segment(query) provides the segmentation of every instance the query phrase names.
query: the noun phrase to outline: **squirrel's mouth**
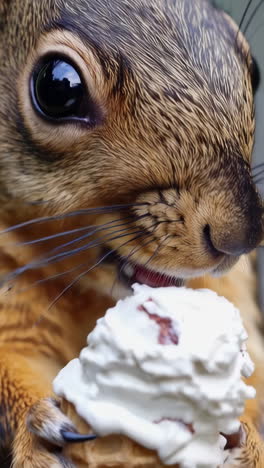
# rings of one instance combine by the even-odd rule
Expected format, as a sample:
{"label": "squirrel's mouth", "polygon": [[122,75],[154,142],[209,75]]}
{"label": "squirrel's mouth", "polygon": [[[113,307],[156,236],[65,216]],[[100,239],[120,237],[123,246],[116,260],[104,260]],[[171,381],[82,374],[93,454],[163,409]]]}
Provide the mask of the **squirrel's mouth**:
{"label": "squirrel's mouth", "polygon": [[119,281],[123,283],[123,285],[130,288],[135,283],[143,284],[147,285],[151,287],[163,287],[174,286],[179,287],[184,284],[184,279],[176,277],[172,275],[168,275],[147,267],[131,261],[127,258],[121,256],[116,253],[111,253],[107,258],[107,263],[114,264],[117,269],[118,277]]}
{"label": "squirrel's mouth", "polygon": [[147,285],[151,287],[160,287],[175,286],[179,287],[183,285],[183,281],[182,279],[167,275],[135,263],[129,262],[125,259],[121,258],[118,265],[119,269],[119,276],[120,280],[128,286],[130,286],[135,283],[143,284]]}

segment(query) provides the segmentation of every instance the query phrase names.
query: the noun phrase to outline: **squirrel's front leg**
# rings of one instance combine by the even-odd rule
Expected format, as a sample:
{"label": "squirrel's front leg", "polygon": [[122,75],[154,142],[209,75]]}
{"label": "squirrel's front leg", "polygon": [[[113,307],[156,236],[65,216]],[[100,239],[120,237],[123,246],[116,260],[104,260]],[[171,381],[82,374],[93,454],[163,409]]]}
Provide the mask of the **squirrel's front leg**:
{"label": "squirrel's front leg", "polygon": [[0,450],[12,443],[12,468],[70,468],[74,465],[62,455],[61,450],[63,443],[61,431],[66,430],[75,431],[73,424],[60,410],[56,401],[51,398],[52,392],[51,383],[54,376],[50,375],[51,371],[50,363],[45,365],[45,359],[38,356],[27,358],[12,352],[6,347],[1,347],[0,352],[0,425],[1,431]]}

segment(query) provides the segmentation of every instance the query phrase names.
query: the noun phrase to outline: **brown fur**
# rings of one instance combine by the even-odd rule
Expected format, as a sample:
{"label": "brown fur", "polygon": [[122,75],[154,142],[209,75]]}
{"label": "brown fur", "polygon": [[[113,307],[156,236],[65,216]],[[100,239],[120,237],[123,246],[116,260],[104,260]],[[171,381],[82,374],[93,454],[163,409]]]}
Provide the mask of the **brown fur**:
{"label": "brown fur", "polygon": [[[246,253],[256,247],[263,236],[262,207],[250,174],[250,164],[254,132],[254,110],[250,76],[251,60],[248,45],[231,20],[204,0],[183,0],[175,1],[149,0],[50,0],[43,2],[11,0],[0,0],[1,21],[0,26],[0,165],[1,229],[36,217],[105,205],[131,203],[133,208],[110,214],[100,214],[76,216],[58,221],[36,224],[0,235],[1,277],[6,280],[9,273],[48,252],[57,245],[58,240],[21,247],[15,244],[92,224],[101,225],[130,216],[123,238],[115,239],[115,229],[95,233],[90,239],[98,239],[124,256],[132,256],[133,260],[162,272],[187,278],[192,287],[210,287],[239,305],[249,333],[249,347],[256,364],[256,371],[252,380],[258,391],[258,398],[248,404],[243,420],[246,436],[239,465],[264,467],[263,444],[255,429],[260,423],[264,349],[259,329],[260,319],[255,300],[255,288],[249,260],[242,260],[221,278],[206,276],[215,271],[223,273],[236,263],[241,253]],[[5,295],[6,281],[0,299],[1,352],[0,357],[0,444],[5,448],[12,441],[13,467],[18,468],[42,468],[46,466],[70,466],[69,462],[55,447],[62,444],[60,429],[71,424],[48,397],[52,394],[51,383],[58,370],[81,349],[87,334],[112,301],[110,294],[115,276],[115,266],[101,266],[80,280],[48,311],[49,304],[76,276],[76,270],[33,287],[29,285],[85,263],[86,268],[95,264],[101,251],[99,246],[63,261],[28,271],[16,278],[11,292]],[[98,123],[92,128],[70,124],[52,125],[34,112],[29,95],[29,80],[36,61],[47,51],[60,52],[70,57],[79,67],[98,111]],[[210,224],[213,245],[220,250],[231,246],[237,255],[214,256],[203,240],[203,227]],[[117,281],[113,293],[116,298],[127,293]],[[50,202],[34,206],[37,199]],[[144,234],[133,240],[138,231]]]}

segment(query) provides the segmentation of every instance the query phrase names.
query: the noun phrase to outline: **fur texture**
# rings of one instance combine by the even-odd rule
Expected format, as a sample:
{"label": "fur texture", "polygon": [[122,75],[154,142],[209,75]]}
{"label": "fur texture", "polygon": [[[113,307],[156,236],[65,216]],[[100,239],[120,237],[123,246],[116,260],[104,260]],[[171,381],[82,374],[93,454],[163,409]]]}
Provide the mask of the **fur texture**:
{"label": "fur texture", "polygon": [[[193,287],[211,287],[240,306],[250,336],[249,346],[257,366],[252,381],[258,392],[257,400],[249,403],[242,419],[246,436],[238,455],[238,466],[264,467],[264,447],[257,430],[261,423],[264,351],[260,330],[260,318],[255,301],[255,288],[250,261],[245,256],[235,265],[240,256],[252,251],[263,238],[262,203],[252,179],[250,165],[254,134],[254,111],[251,78],[251,58],[248,44],[229,17],[205,0],[111,0],[48,0],[44,2],[9,0],[0,0],[0,195],[1,199],[0,214],[1,229],[44,216],[61,216],[55,219],[27,225],[0,234],[1,275],[3,282],[3,293],[0,297],[0,444],[5,450],[11,447],[14,468],[68,467],[74,459],[74,452],[61,453],[61,428],[73,426],[50,399],[52,379],[63,365],[78,353],[96,320],[112,302],[111,296],[120,297],[128,292],[116,278],[116,265],[113,261],[106,265],[100,262],[103,256],[112,258],[105,248],[115,250],[120,256],[164,274],[184,278]],[[52,53],[68,57],[78,67],[92,103],[93,119],[91,126],[73,122],[50,122],[35,111],[30,92],[31,76],[41,57]],[[49,310],[49,304],[72,282],[72,288]],[[61,214],[85,210],[66,217]],[[224,274],[220,279],[211,275]],[[84,231],[86,236],[76,241]],[[106,205],[112,209],[98,209]]]}

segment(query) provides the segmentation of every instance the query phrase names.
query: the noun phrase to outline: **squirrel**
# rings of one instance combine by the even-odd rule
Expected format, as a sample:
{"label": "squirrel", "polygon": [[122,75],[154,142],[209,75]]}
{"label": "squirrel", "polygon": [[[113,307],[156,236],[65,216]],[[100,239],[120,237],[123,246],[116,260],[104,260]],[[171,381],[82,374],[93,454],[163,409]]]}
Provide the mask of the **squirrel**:
{"label": "squirrel", "polygon": [[0,439],[1,465],[16,468],[73,467],[84,463],[79,445],[77,452],[63,440],[63,431],[78,431],[71,419],[60,408],[60,403],[52,392],[52,379],[65,364],[79,353],[96,321],[115,300],[129,294],[134,281],[152,286],[185,285],[196,288],[207,287],[230,299],[240,308],[249,336],[248,347],[255,364],[255,372],[249,381],[257,390],[257,398],[248,403],[241,418],[241,435],[227,462],[231,466],[264,467],[264,444],[261,438],[261,414],[264,397],[264,346],[261,334],[261,318],[255,299],[254,271],[249,255],[263,240],[263,204],[255,186],[250,164],[254,139],[254,88],[256,81],[250,47],[242,33],[228,15],[205,0],[48,0],[44,2],[29,0],[0,0],[0,270],[1,274],[0,317]]}

